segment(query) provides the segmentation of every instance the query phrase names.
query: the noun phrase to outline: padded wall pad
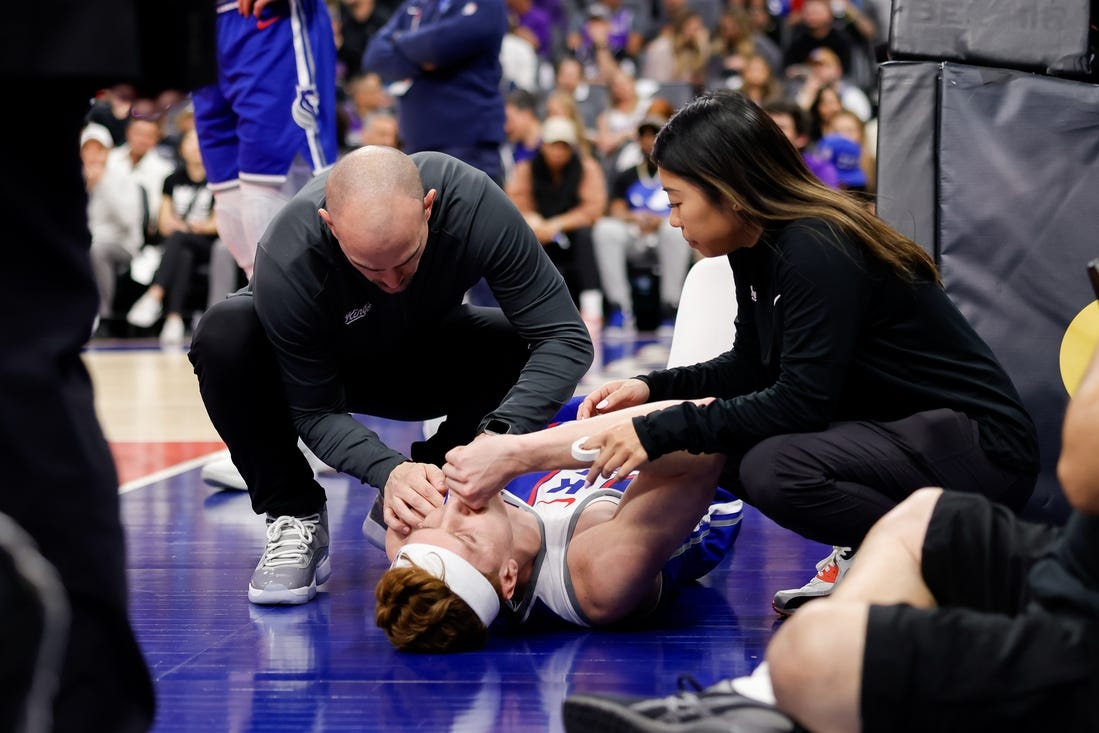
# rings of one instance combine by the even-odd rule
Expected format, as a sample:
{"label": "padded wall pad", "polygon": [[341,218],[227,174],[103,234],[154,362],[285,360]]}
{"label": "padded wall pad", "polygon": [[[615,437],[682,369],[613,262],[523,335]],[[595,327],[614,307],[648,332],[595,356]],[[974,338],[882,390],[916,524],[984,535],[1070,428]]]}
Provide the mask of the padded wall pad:
{"label": "padded wall pad", "polygon": [[945,60],[1035,71],[1083,78],[1090,70],[1089,55],[1089,0],[893,0],[888,47],[891,58]]}
{"label": "padded wall pad", "polygon": [[877,149],[877,210],[879,215],[893,227],[919,244],[937,259],[938,251],[936,217],[938,92],[941,69],[937,62],[889,62],[879,66],[879,105]]}
{"label": "padded wall pad", "polygon": [[939,234],[940,262],[947,292],[990,346],[1011,375],[1038,427],[1042,454],[1042,474],[1027,515],[1054,518],[1064,517],[1068,507],[1056,481],[1055,468],[1060,449],[1061,424],[1068,394],[1059,364],[1066,328],[1079,315],[1090,315],[1096,307],[1085,269],[1086,263],[1099,255],[1099,97],[1099,86],[1045,76],[947,63],[942,65],[939,120]]}

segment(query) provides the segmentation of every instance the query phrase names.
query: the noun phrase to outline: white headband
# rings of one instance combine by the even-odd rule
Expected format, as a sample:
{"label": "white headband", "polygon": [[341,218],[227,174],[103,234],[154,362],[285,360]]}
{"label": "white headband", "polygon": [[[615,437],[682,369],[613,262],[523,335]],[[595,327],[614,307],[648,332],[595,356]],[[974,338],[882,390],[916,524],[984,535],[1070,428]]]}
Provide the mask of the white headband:
{"label": "white headband", "polygon": [[458,596],[471,607],[486,628],[492,623],[500,610],[500,599],[495,589],[486,577],[468,561],[456,553],[441,547],[424,543],[410,543],[403,546],[392,563],[391,568],[414,564],[441,580]]}

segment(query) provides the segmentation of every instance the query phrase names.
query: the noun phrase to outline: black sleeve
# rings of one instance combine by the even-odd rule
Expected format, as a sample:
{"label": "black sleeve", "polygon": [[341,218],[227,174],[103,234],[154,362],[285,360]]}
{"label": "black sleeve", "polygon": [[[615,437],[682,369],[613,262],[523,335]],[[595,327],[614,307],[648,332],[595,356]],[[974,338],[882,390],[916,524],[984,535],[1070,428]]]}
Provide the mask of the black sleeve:
{"label": "black sleeve", "polygon": [[[774,261],[774,302],[764,298],[749,304],[756,317],[773,319],[779,350],[777,378],[767,387],[736,396],[723,397],[701,408],[692,404],[680,405],[634,420],[641,441],[651,460],[672,451],[685,449],[697,453],[734,453],[744,451],[761,440],[774,435],[821,430],[828,425],[845,387],[871,285],[854,245],[818,230],[790,225],[780,236]],[[743,307],[742,284],[738,282],[738,304]],[[716,368],[721,358],[708,363]]]}
{"label": "black sleeve", "polygon": [[323,235],[323,223],[316,214],[316,202],[301,196],[294,199],[275,217],[261,241],[252,283],[257,313],[276,354],[295,429],[317,456],[334,467],[380,489],[384,487],[393,468],[408,458],[386,445],[377,435],[348,414],[344,385],[337,366],[339,362],[333,346],[338,337],[330,331],[332,321],[318,297],[318,283],[302,275],[297,268],[292,274],[283,260],[268,253],[268,241],[283,238],[306,240]]}

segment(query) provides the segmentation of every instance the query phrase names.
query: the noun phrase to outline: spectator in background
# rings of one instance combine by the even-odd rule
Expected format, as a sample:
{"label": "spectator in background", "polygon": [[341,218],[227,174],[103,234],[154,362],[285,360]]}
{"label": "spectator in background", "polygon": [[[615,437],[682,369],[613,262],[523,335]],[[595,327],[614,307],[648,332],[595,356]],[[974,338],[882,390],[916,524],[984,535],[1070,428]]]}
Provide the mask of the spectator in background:
{"label": "spectator in background", "polygon": [[587,80],[608,83],[614,70],[621,66],[631,75],[638,73],[637,60],[643,48],[647,22],[619,0],[588,3],[585,12],[577,14],[577,19],[567,38],[567,48],[581,62]]}
{"label": "spectator in background", "polygon": [[142,191],[136,180],[121,167],[108,165],[109,152],[113,147],[113,140],[107,128],[97,123],[87,123],[80,134],[80,153],[87,196],[87,226],[91,233],[90,258],[99,299],[95,330],[99,331],[99,323],[113,315],[113,305],[118,269],[131,261],[144,244]]}
{"label": "spectator in background", "polygon": [[575,97],[571,94],[562,90],[554,90],[547,96],[545,104],[545,117],[564,117],[572,121],[576,134],[577,146],[583,155],[590,156],[594,155],[591,137],[593,133],[586,128]]}
{"label": "spectator in background", "polygon": [[654,252],[660,279],[661,327],[670,330],[673,326],[682,288],[691,259],[691,253],[682,234],[669,223],[670,207],[655,164],[650,159],[656,134],[667,121],[666,117],[652,115],[643,119],[638,128],[638,138],[642,160],[635,166],[621,172],[614,178],[607,215],[598,220],[593,231],[593,243],[603,291],[607,304],[606,329],[608,333],[632,333],[635,329],[633,302],[628,273],[628,263]]}
{"label": "spectator in background", "polygon": [[808,109],[810,121],[810,139],[811,143],[817,143],[825,133],[826,129],[830,126],[832,118],[844,109],[838,90],[833,85],[827,85],[820,88],[811,103]]}
{"label": "spectator in background", "polygon": [[870,191],[870,173],[873,163],[866,151],[864,125],[855,114],[846,110],[841,110],[833,116],[817,147],[819,154],[832,162],[837,170],[840,187],[846,190],[864,193]]}
{"label": "spectator in background", "polygon": [[768,103],[764,108],[790,142],[801,154],[810,171],[823,183],[832,188],[840,188],[838,172],[830,159],[815,152],[809,144],[809,124],[807,112],[790,99],[779,99]]}
{"label": "spectator in background", "polygon": [[799,20],[790,26],[790,40],[784,51],[784,69],[788,78],[794,78],[807,74],[805,67],[813,50],[820,47],[827,47],[837,55],[843,68],[850,68],[852,55],[852,45],[848,36],[836,25],[829,0],[804,0]]}
{"label": "spectator in background", "polygon": [[[508,14],[508,29],[501,41],[500,60],[502,77],[501,82],[505,90],[522,89],[534,92],[538,90],[541,67],[541,61],[538,55],[535,41],[531,40],[532,36],[517,25],[515,15]],[[529,0],[518,0],[516,1],[529,3]],[[509,4],[517,0],[508,0]]]}
{"label": "spectator in background", "polygon": [[510,28],[512,33],[528,42],[541,61],[552,62],[555,55],[553,44],[553,21],[548,10],[536,4],[531,0],[506,0]]}
{"label": "spectator in background", "polygon": [[347,129],[342,143],[348,150],[363,146],[363,130],[368,124],[369,118],[378,113],[392,113],[394,109],[394,101],[385,88],[379,75],[375,73],[359,73],[349,78],[346,84],[348,98],[340,105],[346,114]]}
{"label": "spectator in background", "polygon": [[149,328],[159,320],[162,313],[166,315],[159,339],[164,345],[178,345],[183,342],[185,333],[183,314],[197,266],[208,262],[217,231],[212,193],[209,189],[195,131],[191,130],[182,139],[179,150],[184,162],[165,180],[158,220],[164,251],[151,285],[129,310],[125,320],[135,327]]}
{"label": "spectator in background", "polygon": [[398,125],[396,117],[388,112],[381,112],[370,116],[362,133],[362,145],[380,145],[399,149],[403,147],[399,138]]}
{"label": "spectator in background", "polygon": [[558,91],[569,94],[576,100],[582,100],[587,98],[589,91],[582,64],[574,55],[566,55],[559,59],[556,65],[553,91]]}
{"label": "spectator in background", "polygon": [[762,56],[767,62],[772,70],[782,68],[783,58],[781,49],[767,36],[757,30],[753,25],[749,11],[740,8],[728,7],[719,18],[718,26],[714,34],[712,53],[709,66],[709,86],[714,87],[726,86],[732,89],[735,85],[730,81],[743,73],[747,58],[754,54]]}
{"label": "spectator in background", "polygon": [[339,30],[337,38],[337,61],[345,83],[361,75],[363,55],[371,37],[383,27],[399,4],[398,0],[340,0],[337,18],[337,26]]}
{"label": "spectator in background", "polygon": [[505,132],[507,140],[507,153],[506,168],[508,172],[508,178],[515,165],[528,160],[535,156],[541,144],[541,122],[537,110],[537,101],[533,94],[526,90],[518,89],[509,93],[505,100]]}
{"label": "spectator in background", "polygon": [[141,200],[144,242],[153,243],[157,241],[157,217],[164,180],[175,169],[173,160],[163,156],[158,147],[163,137],[158,115],[152,115],[145,117],[133,117],[127,126],[125,134],[126,142],[109,153],[107,165],[132,178],[141,188],[143,195]]}
{"label": "spectator in background", "polygon": [[795,95],[796,101],[807,110],[819,91],[826,86],[832,86],[839,95],[841,106],[855,114],[863,122],[869,121],[873,114],[872,104],[866,94],[857,86],[844,78],[844,69],[838,56],[829,48],[819,47],[810,52],[808,60],[808,73]]}
{"label": "spectator in background", "polygon": [[133,105],[135,94],[134,86],[129,83],[119,83],[100,91],[87,114],[84,121],[97,123],[108,129],[112,138],[112,147],[123,145],[126,141],[126,129],[129,122],[131,109]]}
{"label": "spectator in background", "polygon": [[565,117],[548,117],[542,125],[542,143],[538,152],[533,158],[517,165],[507,185],[507,193],[563,276],[575,303],[580,304],[582,294],[592,292],[601,293],[598,268],[595,259],[592,241],[592,227],[605,210],[607,198],[605,178],[602,169],[595,160],[579,151],[575,123]]}
{"label": "spectator in background", "polygon": [[609,84],[609,106],[597,116],[595,141],[597,153],[604,159],[613,162],[625,144],[636,139],[637,125],[644,116],[649,101],[639,95],[634,77],[620,69],[614,72]]}
{"label": "spectator in background", "polygon": [[645,59],[640,76],[660,83],[683,82],[692,84],[695,89],[702,89],[706,84],[712,51],[710,33],[699,15],[688,11],[676,13],[671,22],[663,27],[659,35],[647,44],[645,51]]}
{"label": "spectator in background", "polygon": [[785,97],[784,86],[764,57],[754,54],[746,57],[744,70],[740,78],[739,91],[760,106],[764,106],[768,103]]}
{"label": "spectator in background", "polygon": [[377,72],[385,83],[400,81],[410,82],[398,105],[399,136],[407,153],[431,150],[444,152],[482,170],[500,184],[504,183],[500,148],[504,142],[504,102],[501,89],[502,73],[499,57],[503,38],[508,29],[504,0],[480,0],[476,2],[449,2],[445,0],[407,0],[368,43],[363,62],[364,70]]}

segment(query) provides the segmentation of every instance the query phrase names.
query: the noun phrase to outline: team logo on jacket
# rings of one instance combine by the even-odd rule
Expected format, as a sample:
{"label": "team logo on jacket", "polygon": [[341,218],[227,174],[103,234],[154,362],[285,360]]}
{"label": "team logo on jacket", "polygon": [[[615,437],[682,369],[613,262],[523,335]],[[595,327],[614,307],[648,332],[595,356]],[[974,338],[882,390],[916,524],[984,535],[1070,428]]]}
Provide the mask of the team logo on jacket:
{"label": "team logo on jacket", "polygon": [[365,317],[372,307],[372,303],[365,303],[362,307],[353,309],[345,314],[345,326],[348,326],[357,321]]}

